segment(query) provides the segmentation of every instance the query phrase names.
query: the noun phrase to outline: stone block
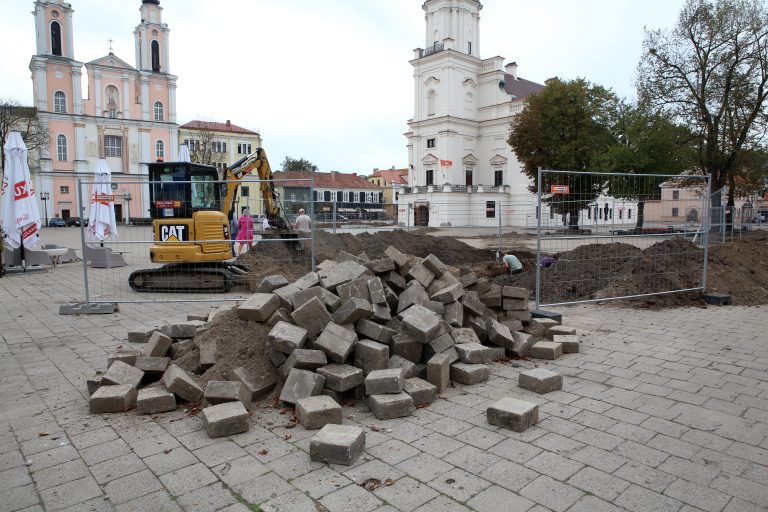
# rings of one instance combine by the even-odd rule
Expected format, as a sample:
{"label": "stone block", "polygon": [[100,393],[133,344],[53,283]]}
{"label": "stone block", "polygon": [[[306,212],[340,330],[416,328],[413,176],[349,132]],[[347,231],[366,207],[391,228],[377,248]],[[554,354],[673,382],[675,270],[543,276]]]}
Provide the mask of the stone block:
{"label": "stone block", "polygon": [[492,362],[492,353],[491,348],[482,345],[478,343],[464,343],[454,346],[459,356],[459,360],[463,363],[472,364],[486,364]]}
{"label": "stone block", "polygon": [[446,351],[454,345],[454,340],[450,334],[445,333],[430,341],[424,345],[422,356],[422,360],[428,360],[435,355]]}
{"label": "stone block", "polygon": [[210,438],[214,438],[232,435],[248,431],[249,427],[249,413],[243,404],[239,401],[235,401],[209,406],[202,410],[203,424],[206,431]]}
{"label": "stone block", "polygon": [[450,355],[445,352],[434,356],[426,363],[427,377],[428,382],[436,386],[437,393],[441,393],[448,387],[450,380],[450,370],[451,360]]}
{"label": "stone block", "polygon": [[458,362],[450,365],[450,379],[461,384],[468,385],[472,385],[487,381],[490,375],[489,368],[483,364],[470,364]]}
{"label": "stone block", "polygon": [[86,385],[89,396],[94,394],[93,393],[101,387],[101,379],[100,375],[95,377],[89,378],[86,381]]}
{"label": "stone block", "polygon": [[135,366],[136,360],[138,357],[142,355],[142,352],[137,350],[122,350],[109,354],[107,357],[107,367],[111,366],[112,363],[116,361],[121,361],[131,366]]}
{"label": "stone block", "polygon": [[413,377],[405,380],[404,388],[404,392],[411,396],[414,406],[418,406],[434,402],[436,398],[437,390],[436,386],[420,378]]}
{"label": "stone block", "polygon": [[497,321],[489,318],[486,323],[486,327],[489,341],[495,345],[507,349],[512,349],[514,345],[514,338],[512,334],[506,326]]}
{"label": "stone block", "polygon": [[287,377],[279,397],[280,401],[292,404],[295,404],[299,399],[314,396],[320,395],[322,390],[325,386],[325,377],[321,375],[304,370],[293,369]]}
{"label": "stone block", "polygon": [[500,360],[506,358],[506,352],[504,348],[500,347],[487,347],[490,351],[491,355],[490,358],[491,362]]}
{"label": "stone block", "polygon": [[129,343],[138,343],[143,344],[147,342],[151,336],[156,330],[155,328],[145,328],[143,329],[138,329],[127,332],[127,338]]}
{"label": "stone block", "polygon": [[523,299],[529,299],[529,293],[528,289],[521,287],[516,287],[507,285],[502,288],[502,298]]}
{"label": "stone block", "polygon": [[502,302],[502,309],[505,311],[527,311],[529,306],[528,299],[523,299],[505,298]]}
{"label": "stone block", "polygon": [[555,343],[559,343],[562,345],[563,353],[578,353],[580,344],[579,337],[576,335],[559,335],[555,334],[552,338]]}
{"label": "stone block", "polygon": [[182,340],[172,344],[168,354],[174,360],[179,358],[193,350],[195,348],[195,344],[193,340]]}
{"label": "stone block", "polygon": [[366,267],[359,263],[352,261],[341,262],[327,270],[320,278],[321,286],[334,293],[338,286],[366,275],[369,271]]}
{"label": "stone block", "polygon": [[155,331],[149,339],[143,351],[143,355],[147,357],[165,357],[173,342],[173,341],[170,337],[163,334],[161,332]]}
{"label": "stone block", "polygon": [[384,252],[384,256],[388,258],[392,259],[397,269],[405,267],[409,265],[409,261],[408,256],[392,246],[389,246]]}
{"label": "stone block", "polygon": [[424,303],[424,307],[430,310],[434,313],[440,316],[444,316],[444,304],[440,302],[430,300]]}
{"label": "stone block", "polygon": [[371,371],[365,378],[365,386],[366,394],[371,395],[378,395],[394,393],[401,393],[404,385],[404,373],[402,368],[387,369]]}
{"label": "stone block", "polygon": [[510,429],[516,432],[522,432],[537,423],[539,418],[538,409],[538,405],[528,402],[516,399],[505,397],[491,405],[487,410],[487,419],[488,423],[494,425]]}
{"label": "stone block", "polygon": [[236,381],[242,383],[247,389],[250,395],[250,402],[254,401],[266,395],[275,387],[276,379],[274,375],[270,372],[261,372],[257,375],[249,375],[245,368],[239,367],[234,369],[230,370],[228,377],[231,381]]}
{"label": "stone block", "polygon": [[562,356],[562,345],[558,343],[552,342],[538,341],[530,347],[529,356],[537,359],[554,360]]}
{"label": "stone block", "polygon": [[467,288],[475,284],[477,280],[477,276],[474,272],[470,272],[458,278],[463,287]]}
{"label": "stone block", "polygon": [[310,441],[310,459],[313,461],[344,465],[352,465],[362,453],[365,446],[365,434],[362,428],[347,425],[326,424]]}
{"label": "stone block", "polygon": [[379,277],[374,277],[367,280],[368,289],[368,293],[372,304],[386,305],[387,303],[385,291],[383,283]]}
{"label": "stone block", "polygon": [[395,261],[388,257],[383,259],[375,260],[366,263],[366,267],[375,274],[382,274],[391,271],[395,270]]}
{"label": "stone block", "polygon": [[277,289],[288,285],[289,281],[284,276],[280,275],[271,275],[263,278],[259,283],[257,287],[257,292],[262,293],[270,293]]}
{"label": "stone block", "polygon": [[354,351],[355,349],[354,362],[355,366],[361,369],[365,375],[375,370],[379,370],[388,368],[390,348],[386,345],[370,340],[361,340],[355,344]]}
{"label": "stone block", "polygon": [[430,254],[422,260],[423,265],[429,269],[435,276],[441,276],[447,272],[448,272],[448,267],[442,262],[433,254]]}
{"label": "stone block", "polygon": [[423,286],[417,282],[416,282],[404,288],[406,289],[400,294],[396,311],[399,314],[414,305],[423,305],[430,300]]}
{"label": "stone block", "polygon": [[199,345],[199,362],[201,369],[205,370],[216,364],[218,357],[218,343],[216,338],[212,337],[206,337],[205,339],[201,339]]}
{"label": "stone block", "polygon": [[523,323],[519,320],[504,319],[499,321],[508,328],[510,332],[519,331],[523,331]]}
{"label": "stone block", "polygon": [[408,278],[418,281],[421,286],[426,289],[435,278],[435,274],[431,271],[424,265],[422,261],[411,267],[407,274]]}
{"label": "stone block", "polygon": [[197,402],[202,399],[204,392],[202,388],[181,368],[174,364],[168,367],[163,377],[163,381],[166,389],[188,402]]}
{"label": "stone block", "polygon": [[389,349],[390,354],[399,356],[414,363],[421,361],[423,349],[424,345],[418,341],[405,334],[396,334],[392,339]]}
{"label": "stone block", "polygon": [[518,387],[542,394],[562,389],[563,381],[562,375],[550,370],[542,368],[535,368],[518,374]]}
{"label": "stone block", "polygon": [[314,345],[316,349],[323,350],[329,360],[340,364],[344,363],[352,351],[358,339],[355,331],[346,328],[333,322],[329,322],[318,338],[315,340]]}
{"label": "stone block", "polygon": [[414,370],[415,376],[421,379],[426,380],[427,378],[427,368],[425,363],[417,363]]}
{"label": "stone block", "polygon": [[285,363],[287,359],[286,355],[276,350],[272,349],[268,353],[268,358],[270,362],[274,368],[279,368]]}
{"label": "stone block", "polygon": [[267,321],[272,314],[280,307],[280,300],[277,295],[270,293],[254,293],[242,304],[236,308],[237,314],[239,318],[250,321],[263,322]]}
{"label": "stone block", "polygon": [[485,292],[480,295],[480,300],[486,307],[491,308],[498,308],[502,307],[501,289],[500,285],[492,284],[490,288]]}
{"label": "stone block", "polygon": [[355,390],[351,390],[343,392],[338,392],[325,387],[322,392],[322,396],[327,396],[331,398],[340,405],[350,401],[355,400],[354,391]]}
{"label": "stone block", "polygon": [[164,357],[147,357],[141,356],[136,359],[134,367],[144,372],[145,379],[150,380],[157,380],[161,378],[170,363],[170,358]]}
{"label": "stone block", "polygon": [[467,327],[474,331],[475,335],[477,336],[481,343],[488,340],[488,335],[486,327],[486,319],[482,317],[478,317],[472,314],[467,314],[465,311],[464,321],[465,327]]}
{"label": "stone block", "polygon": [[332,321],[331,315],[328,311],[323,303],[316,297],[311,299],[292,312],[291,315],[296,324],[306,329],[308,338],[313,338],[321,333],[328,323]]}
{"label": "stone block", "polygon": [[319,285],[320,281],[318,273],[310,271],[299,279],[295,280],[293,284],[298,287],[302,291]]}
{"label": "stone block", "polygon": [[296,292],[293,296],[293,301],[294,307],[299,307],[305,303],[309,300],[313,298],[318,298],[321,302],[325,302],[323,299],[323,291],[330,293],[323,288],[317,287],[312,287],[307,289]]}
{"label": "stone block", "polygon": [[453,337],[455,344],[460,344],[469,343],[480,344],[480,340],[479,338],[473,329],[466,327],[460,327],[458,328],[453,328],[451,332],[451,336]]}
{"label": "stone block", "polygon": [[367,302],[371,302],[368,286],[369,277],[362,277],[338,286],[336,292],[342,302],[342,303],[354,297],[363,300]]}
{"label": "stone block", "polygon": [[373,304],[372,307],[373,313],[370,320],[377,323],[386,323],[392,319],[389,304]]}
{"label": "stone block", "polygon": [[161,333],[173,339],[186,339],[195,337],[199,329],[203,328],[206,322],[196,321],[189,321],[183,322],[170,323],[162,326],[160,330]]}
{"label": "stone block", "polygon": [[286,378],[291,369],[295,368],[313,371],[328,364],[326,354],[322,350],[296,349],[289,356],[281,367],[283,378]]}
{"label": "stone block", "polygon": [[398,369],[402,370],[403,375],[404,379],[415,377],[417,370],[416,365],[412,362],[406,359],[396,355],[393,355],[389,360],[387,367],[389,369]]}
{"label": "stone block", "polygon": [[405,278],[396,272],[390,272],[380,275],[385,284],[397,292],[402,292],[406,287],[406,283]]}
{"label": "stone block", "polygon": [[533,344],[533,340],[530,334],[516,331],[512,333],[515,340],[511,352],[515,355],[520,358],[525,358],[529,356],[531,347]]}
{"label": "stone block", "polygon": [[363,370],[354,366],[343,364],[330,364],[316,370],[317,374],[325,377],[325,388],[338,392],[345,392],[363,384],[364,380]]}
{"label": "stone block", "polygon": [[305,328],[285,322],[280,321],[271,330],[268,335],[268,341],[272,349],[289,355],[293,350],[304,347],[308,332]]}
{"label": "stone block", "polygon": [[387,345],[391,343],[393,336],[397,333],[393,329],[366,319],[359,319],[355,325],[355,329],[360,336],[374,340]]}
{"label": "stone block", "polygon": [[415,405],[411,396],[405,392],[401,392],[396,394],[388,394],[370,395],[368,398],[368,405],[371,411],[377,419],[382,420],[392,419],[404,417],[411,415],[415,410]]}
{"label": "stone block", "polygon": [[354,323],[361,319],[372,317],[373,311],[372,305],[367,301],[356,297],[352,297],[342,303],[341,307],[333,314],[333,321],[338,324],[343,324]]}
{"label": "stone block", "polygon": [[246,408],[250,408],[251,398],[251,394],[247,387],[242,382],[236,381],[214,381],[212,380],[207,383],[204,393],[204,398],[209,404],[214,405],[227,402],[238,401],[242,402]]}
{"label": "stone block", "polygon": [[529,323],[531,320],[531,311],[506,311],[506,317],[511,320],[518,320],[525,324]]}
{"label": "stone block", "polygon": [[286,308],[281,307],[270,316],[266,323],[271,327],[273,327],[278,323],[282,321],[285,322],[290,322],[291,318],[290,313]]}
{"label": "stone block", "polygon": [[431,297],[436,293],[441,290],[450,286],[455,283],[449,283],[441,278],[436,277],[430,284],[426,289],[427,294]]}
{"label": "stone block", "polygon": [[296,404],[297,415],[300,423],[305,429],[310,430],[319,429],[323,427],[327,424],[342,424],[342,408],[333,398],[323,395],[299,399]]}
{"label": "stone block", "polygon": [[484,278],[478,278],[476,282],[475,282],[473,286],[474,289],[478,294],[479,297],[491,289],[491,284],[488,279],[483,277]]}
{"label": "stone block", "polygon": [[[577,335],[577,332],[575,328],[559,325],[553,325],[548,328],[546,334],[549,339],[553,339],[554,336],[559,335]],[[547,319],[537,319],[537,321],[547,320],[551,321],[553,320]]]}
{"label": "stone block", "polygon": [[480,300],[479,296],[474,293],[465,293],[463,297],[462,296],[461,302],[466,312],[468,312],[475,316],[482,317],[487,314],[487,308]]}
{"label": "stone block", "polygon": [[441,318],[433,312],[422,306],[418,305],[413,305],[402,313],[402,332],[407,335],[420,342],[425,343],[440,335],[444,329],[441,323]]}
{"label": "stone block", "polygon": [[295,306],[295,296],[303,290],[294,284],[292,283],[288,285],[277,289],[273,293],[279,298],[281,306],[291,311]]}
{"label": "stone block", "polygon": [[438,291],[430,297],[432,301],[433,300],[446,304],[454,302],[459,300],[464,294],[464,289],[462,285],[458,283],[449,286]]}
{"label": "stone block", "polygon": [[176,404],[175,395],[162,388],[155,387],[153,388],[147,388],[139,390],[136,402],[137,406],[137,412],[140,414],[155,414],[172,411],[176,409]]}
{"label": "stone block", "polygon": [[388,305],[391,312],[396,312],[398,307],[399,300],[399,296],[393,289],[386,285],[385,291],[387,302],[387,307]]}
{"label": "stone block", "polygon": [[90,413],[95,414],[121,412],[126,411],[136,403],[137,391],[135,387],[129,384],[113,385],[102,386],[91,395],[89,401]]}
{"label": "stone block", "polygon": [[144,376],[144,372],[121,361],[115,361],[110,366],[107,371],[102,377],[102,385],[131,385],[136,388],[138,387]]}

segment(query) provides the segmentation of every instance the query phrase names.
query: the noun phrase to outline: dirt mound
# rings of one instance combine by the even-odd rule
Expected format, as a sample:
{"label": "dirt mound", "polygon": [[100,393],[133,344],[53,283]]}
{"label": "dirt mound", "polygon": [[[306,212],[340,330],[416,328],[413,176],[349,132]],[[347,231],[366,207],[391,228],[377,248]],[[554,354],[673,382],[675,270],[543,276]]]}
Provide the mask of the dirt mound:
{"label": "dirt mound", "polygon": [[733,303],[739,305],[752,305],[768,303],[768,231],[754,231],[730,244],[718,246],[711,248],[709,254],[708,281],[707,290],[711,292],[725,293],[731,295]]}

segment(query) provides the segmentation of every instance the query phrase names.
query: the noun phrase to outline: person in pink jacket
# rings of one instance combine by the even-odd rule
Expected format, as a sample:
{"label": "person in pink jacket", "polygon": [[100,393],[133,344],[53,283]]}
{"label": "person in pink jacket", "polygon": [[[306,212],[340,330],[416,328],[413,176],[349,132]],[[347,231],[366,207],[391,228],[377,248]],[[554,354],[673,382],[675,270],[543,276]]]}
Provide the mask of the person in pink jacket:
{"label": "person in pink jacket", "polygon": [[237,251],[238,256],[242,253],[245,246],[247,245],[249,250],[253,243],[253,221],[250,215],[248,208],[244,208],[238,222],[238,231],[236,239],[239,244]]}

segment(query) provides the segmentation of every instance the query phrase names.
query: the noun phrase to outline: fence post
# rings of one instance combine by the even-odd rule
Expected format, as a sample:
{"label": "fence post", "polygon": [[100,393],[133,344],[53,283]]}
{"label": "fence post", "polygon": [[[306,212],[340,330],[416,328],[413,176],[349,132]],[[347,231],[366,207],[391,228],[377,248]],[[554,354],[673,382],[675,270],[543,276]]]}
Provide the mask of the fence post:
{"label": "fence post", "polygon": [[708,245],[711,217],[711,197],[712,177],[711,174],[706,176],[707,182],[707,194],[702,199],[704,204],[703,205],[702,211],[705,212],[703,235],[704,255],[704,259],[702,281],[702,291],[706,293],[707,284],[708,262]]}
{"label": "fence post", "polygon": [[90,298],[88,278],[88,273],[87,262],[88,262],[85,237],[85,231],[83,228],[85,215],[84,210],[82,185],[83,187],[83,179],[78,177],[77,184],[77,211],[80,212],[81,220],[81,228],[80,232],[81,238],[81,249],[83,257],[84,293],[85,291],[85,303],[90,305]]}
{"label": "fence post", "polygon": [[501,201],[499,201],[498,227],[498,237],[499,241],[498,248],[499,260],[502,254],[503,244],[502,218],[503,209]]}
{"label": "fence post", "polygon": [[315,233],[317,229],[316,220],[314,210],[314,199],[315,181],[314,174],[310,172],[310,218],[315,224],[310,231],[311,235],[311,269],[314,273],[316,269],[315,255],[316,245],[316,237]]}
{"label": "fence post", "polygon": [[336,232],[336,226],[337,208],[337,204],[334,200],[333,204],[332,209],[333,222],[332,227],[332,232],[335,236]]}
{"label": "fence post", "polygon": [[541,220],[543,211],[542,204],[542,170],[540,167],[538,170],[537,202],[538,206],[537,233],[537,241],[536,258],[534,264],[536,268],[536,281],[535,304],[535,310],[539,310],[541,299],[541,273],[539,263],[538,263],[541,259]]}

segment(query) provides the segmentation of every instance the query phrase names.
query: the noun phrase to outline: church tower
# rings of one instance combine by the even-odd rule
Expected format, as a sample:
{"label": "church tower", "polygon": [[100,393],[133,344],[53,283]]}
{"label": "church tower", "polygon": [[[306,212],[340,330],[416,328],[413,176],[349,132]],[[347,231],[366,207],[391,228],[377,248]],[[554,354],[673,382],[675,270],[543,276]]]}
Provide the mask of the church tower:
{"label": "church tower", "polygon": [[141,71],[170,74],[169,45],[169,34],[170,30],[167,25],[162,22],[162,11],[159,0],[142,0],[142,5],[140,9],[141,17],[141,22],[134,30],[136,58],[136,68]]}
{"label": "church tower", "polygon": [[478,0],[427,0],[423,7],[426,13],[426,48],[433,47],[438,44],[450,42],[450,46],[469,55],[479,55],[480,50],[479,43],[479,14],[482,6]]}

